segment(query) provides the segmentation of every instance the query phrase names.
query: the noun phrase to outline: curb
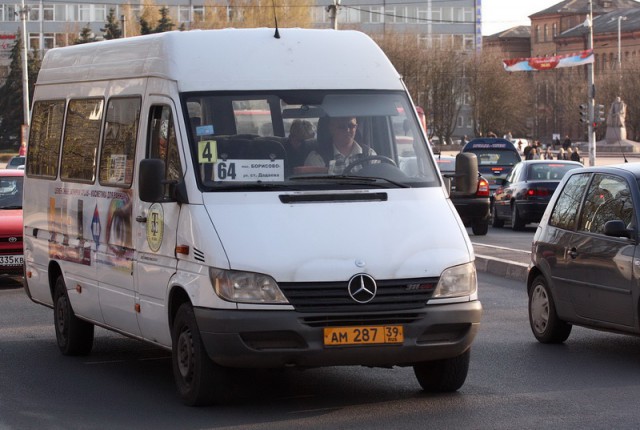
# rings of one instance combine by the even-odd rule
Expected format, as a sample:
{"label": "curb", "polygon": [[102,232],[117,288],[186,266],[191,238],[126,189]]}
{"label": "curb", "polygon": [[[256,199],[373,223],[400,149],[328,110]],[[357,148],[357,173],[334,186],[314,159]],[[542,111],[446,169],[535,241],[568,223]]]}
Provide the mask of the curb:
{"label": "curb", "polygon": [[476,270],[480,272],[484,272],[511,279],[522,281],[526,281],[528,272],[528,265],[526,264],[503,259],[489,256],[476,254],[475,257]]}

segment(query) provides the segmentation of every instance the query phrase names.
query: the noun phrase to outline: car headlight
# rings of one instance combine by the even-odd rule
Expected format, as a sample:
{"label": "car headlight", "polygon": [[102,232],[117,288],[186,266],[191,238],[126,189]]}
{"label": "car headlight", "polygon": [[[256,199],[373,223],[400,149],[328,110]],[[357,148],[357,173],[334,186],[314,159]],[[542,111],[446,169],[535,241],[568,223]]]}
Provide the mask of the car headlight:
{"label": "car headlight", "polygon": [[218,296],[226,300],[234,302],[253,303],[285,304],[289,302],[282,293],[274,279],[267,275],[257,273],[226,270],[214,268],[210,268],[209,271],[211,281],[215,291]]}
{"label": "car headlight", "polygon": [[472,262],[465,264],[449,268],[442,273],[437,286],[432,297],[435,298],[447,298],[473,295],[477,290],[477,280],[475,264]]}

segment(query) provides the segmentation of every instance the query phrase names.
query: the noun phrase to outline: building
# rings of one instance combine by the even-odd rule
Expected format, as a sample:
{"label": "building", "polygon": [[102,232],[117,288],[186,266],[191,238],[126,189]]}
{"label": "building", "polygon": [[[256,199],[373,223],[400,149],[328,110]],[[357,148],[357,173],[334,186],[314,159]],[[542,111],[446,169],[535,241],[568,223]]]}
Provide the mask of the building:
{"label": "building", "polygon": [[506,58],[525,58],[530,56],[531,50],[531,26],[517,26],[483,38],[483,49],[496,50],[500,51]]}

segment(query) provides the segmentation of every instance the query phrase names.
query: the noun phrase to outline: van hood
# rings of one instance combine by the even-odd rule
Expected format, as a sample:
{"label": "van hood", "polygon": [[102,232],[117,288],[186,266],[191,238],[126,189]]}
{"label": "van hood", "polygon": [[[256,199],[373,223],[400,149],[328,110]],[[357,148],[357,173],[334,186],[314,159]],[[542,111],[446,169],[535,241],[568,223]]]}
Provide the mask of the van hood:
{"label": "van hood", "polygon": [[299,203],[282,203],[281,196],[308,195],[312,193],[283,193],[263,192],[235,193],[207,193],[204,197],[206,207],[224,248],[231,269],[269,274],[280,282],[341,281],[359,273],[367,273],[377,279],[438,277],[445,268],[469,262],[474,258],[472,247],[465,229],[449,199],[445,197],[442,187],[399,189],[350,192],[355,194],[372,196],[375,192],[384,195],[384,199],[365,201],[337,201],[333,197],[345,195],[345,191],[326,191],[313,193],[325,197],[326,201]]}

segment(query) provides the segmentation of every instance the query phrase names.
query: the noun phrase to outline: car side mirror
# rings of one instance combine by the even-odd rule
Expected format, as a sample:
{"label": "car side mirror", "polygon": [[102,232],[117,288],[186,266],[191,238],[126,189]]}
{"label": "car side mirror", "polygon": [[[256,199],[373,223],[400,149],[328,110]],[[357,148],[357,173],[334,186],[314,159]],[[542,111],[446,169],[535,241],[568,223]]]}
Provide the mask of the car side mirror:
{"label": "car side mirror", "polygon": [[608,236],[615,237],[622,237],[631,238],[632,230],[626,228],[626,226],[622,220],[610,220],[605,223],[604,228],[604,234]]}

